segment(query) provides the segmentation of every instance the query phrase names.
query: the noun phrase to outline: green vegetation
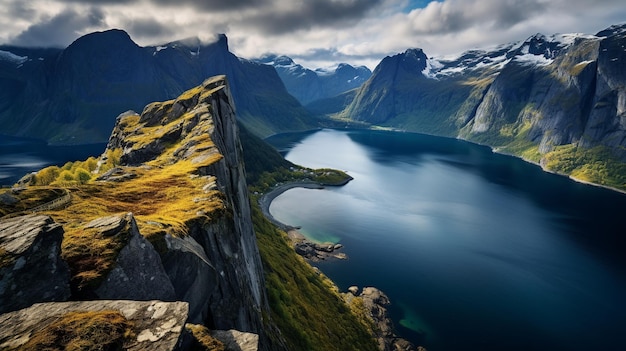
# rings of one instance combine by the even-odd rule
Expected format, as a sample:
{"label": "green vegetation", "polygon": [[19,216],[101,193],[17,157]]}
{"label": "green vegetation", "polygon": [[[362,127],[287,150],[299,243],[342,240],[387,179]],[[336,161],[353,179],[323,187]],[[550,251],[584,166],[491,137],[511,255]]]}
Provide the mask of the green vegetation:
{"label": "green vegetation", "polygon": [[317,272],[300,257],[287,243],[286,234],[266,220],[257,205],[253,203],[253,220],[265,273],[266,284],[271,312],[271,320],[280,329],[280,335],[271,336],[281,339],[290,350],[360,350],[377,350],[376,344],[368,330],[351,311],[341,298],[333,284],[324,276]]}
{"label": "green vegetation", "polygon": [[344,172],[332,169],[317,169],[315,170],[298,166],[294,166],[289,169],[283,168],[279,168],[272,172],[264,172],[259,175],[255,184],[249,186],[249,190],[254,193],[264,193],[276,186],[284,183],[293,182],[308,182],[317,183],[321,185],[343,185],[352,178]]}
{"label": "green vegetation", "polygon": [[100,236],[96,229],[89,229],[77,228],[69,232],[70,234],[65,236],[62,242],[62,257],[67,263],[72,274],[72,283],[78,290],[82,290],[89,285],[93,287],[97,287],[101,279],[113,268],[115,260],[122,248],[127,244],[130,237],[130,223],[118,234],[113,236]]}
{"label": "green vegetation", "polygon": [[185,324],[185,329],[190,333],[191,333],[194,339],[190,348],[191,351],[224,351],[225,349],[224,344],[220,341],[212,337],[207,327],[201,325],[193,324]]}
{"label": "green vegetation", "polygon": [[626,163],[620,161],[612,155],[609,149],[603,146],[599,146],[589,149],[582,148],[571,144],[558,147],[553,151],[545,155],[545,166],[548,170],[569,175],[576,179],[623,190],[626,190]]}
{"label": "green vegetation", "polygon": [[120,312],[111,310],[95,312],[71,312],[61,316],[57,320],[34,333],[26,343],[15,350],[24,351],[37,351],[41,350],[52,351],[96,351],[119,350],[125,349],[126,344],[134,338],[133,324],[126,319]]}
{"label": "green vegetation", "polygon": [[[317,272],[297,254],[290,245],[285,233],[279,230],[264,217],[252,194],[253,222],[264,269],[271,316],[264,319],[267,324],[266,329],[276,345],[285,344],[289,350],[376,350],[377,346],[367,326],[361,322],[340,297],[334,284],[323,275]],[[251,135],[242,127],[241,139],[243,146],[249,189],[251,193],[264,193],[278,183],[307,180],[326,183],[339,184],[348,180],[349,176],[342,172],[328,169],[313,170],[295,165],[285,160],[270,145]]]}

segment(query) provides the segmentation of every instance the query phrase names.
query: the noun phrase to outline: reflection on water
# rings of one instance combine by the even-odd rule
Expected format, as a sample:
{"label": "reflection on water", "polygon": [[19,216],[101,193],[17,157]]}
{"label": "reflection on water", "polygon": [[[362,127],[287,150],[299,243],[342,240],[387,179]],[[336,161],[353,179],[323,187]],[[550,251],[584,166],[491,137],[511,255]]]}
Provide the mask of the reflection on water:
{"label": "reflection on water", "polygon": [[325,130],[300,136],[282,136],[276,147],[285,151],[289,161],[313,168],[330,167],[345,170],[355,179],[344,187],[321,190],[293,189],[275,199],[270,209],[274,216],[285,223],[302,226],[304,233],[318,240],[333,238],[345,245],[344,250],[350,259],[346,261],[324,262],[317,265],[344,290],[351,285],[379,287],[391,298],[390,311],[401,334],[434,350],[478,349],[483,350],[578,350],[592,349],[618,350],[626,330],[626,306],[622,298],[626,295],[624,251],[626,247],[622,217],[626,207],[626,196],[604,189],[579,184],[562,177],[543,172],[537,167],[514,158],[492,153],[489,149],[456,140],[406,133]]}

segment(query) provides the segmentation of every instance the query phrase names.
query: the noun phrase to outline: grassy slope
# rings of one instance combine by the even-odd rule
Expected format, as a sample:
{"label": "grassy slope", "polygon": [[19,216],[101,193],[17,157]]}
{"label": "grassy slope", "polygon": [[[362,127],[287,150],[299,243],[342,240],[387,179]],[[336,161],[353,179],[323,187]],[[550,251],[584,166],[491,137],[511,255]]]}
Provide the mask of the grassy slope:
{"label": "grassy slope", "polygon": [[[264,268],[272,321],[280,331],[280,335],[273,336],[280,339],[292,350],[377,350],[376,344],[365,326],[342,300],[333,284],[324,276],[318,273],[291,248],[285,234],[268,221],[263,215],[253,196],[253,220],[259,248]],[[288,169],[289,167],[300,168],[285,160],[279,153],[266,143],[241,128],[241,137],[250,187],[262,191],[267,190],[266,183],[285,181],[299,174]]]}

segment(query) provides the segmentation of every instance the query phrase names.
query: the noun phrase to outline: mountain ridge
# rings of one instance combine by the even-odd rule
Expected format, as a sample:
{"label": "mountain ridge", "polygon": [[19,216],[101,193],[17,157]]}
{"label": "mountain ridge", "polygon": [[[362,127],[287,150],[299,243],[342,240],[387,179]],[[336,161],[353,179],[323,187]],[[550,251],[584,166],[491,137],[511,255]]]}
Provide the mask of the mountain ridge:
{"label": "mountain ridge", "polygon": [[[36,49],[1,46],[1,50],[12,60],[0,59],[0,121],[5,126],[3,133],[8,135],[34,137],[58,144],[74,144],[106,140],[115,122],[112,117],[130,109],[138,110],[150,102],[174,98],[184,91],[201,83],[205,78],[220,74],[228,75],[232,84],[233,95],[238,107],[240,121],[260,137],[283,131],[291,131],[314,128],[317,123],[311,116],[286,90],[281,80],[273,69],[235,56],[229,50],[226,35],[219,35],[216,42],[204,44],[197,40],[183,40],[156,46],[139,47],[126,32],[119,30],[90,33],[79,38],[64,49]],[[17,62],[15,57],[24,58]]]}
{"label": "mountain ridge", "polygon": [[371,76],[371,71],[365,66],[355,66],[345,63],[339,63],[336,67],[327,69],[317,69],[313,70],[306,68],[299,64],[289,57],[284,55],[269,54],[253,60],[274,67],[285,85],[286,89],[304,105],[320,100],[333,97],[350,90],[357,88]]}
{"label": "mountain ridge", "polygon": [[417,49],[410,49],[400,54],[386,57],[375,69],[371,78],[358,89],[352,102],[338,114],[343,120],[363,122],[398,129],[464,139],[487,145],[501,152],[513,154],[542,165],[545,169],[569,175],[580,180],[626,190],[626,104],[626,63],[626,24],[614,26],[595,35],[577,34],[563,34],[548,36],[536,34],[524,40],[494,47],[489,50],[471,50],[453,58],[429,58],[424,54],[416,58]]}

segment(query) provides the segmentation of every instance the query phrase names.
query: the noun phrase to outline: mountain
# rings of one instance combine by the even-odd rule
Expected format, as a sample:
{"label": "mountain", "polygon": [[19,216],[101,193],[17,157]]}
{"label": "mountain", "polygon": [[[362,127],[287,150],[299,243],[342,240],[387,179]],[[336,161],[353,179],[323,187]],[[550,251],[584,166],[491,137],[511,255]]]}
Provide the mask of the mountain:
{"label": "mountain", "polygon": [[289,93],[298,99],[301,104],[305,105],[317,100],[333,97],[345,92],[359,87],[371,76],[371,72],[366,66],[360,66],[354,67],[345,63],[341,63],[333,69],[318,69],[314,70],[308,69],[296,63],[289,57],[282,55],[267,55],[254,61],[273,66],[275,68]]}
{"label": "mountain", "polygon": [[[65,349],[66,344],[81,345],[81,349],[186,350],[377,350],[369,325],[346,305],[330,281],[299,257],[286,241],[286,236],[267,220],[249,196],[233,97],[225,76],[215,76],[171,100],[147,104],[140,114],[130,111],[118,116],[104,153],[100,157],[46,168],[24,178],[18,187],[0,190],[0,344],[7,350]],[[255,165],[257,174],[293,166],[270,149],[268,164]],[[254,135],[246,134],[246,144],[255,147],[256,162],[262,161],[269,147]]]}
{"label": "mountain", "polygon": [[472,50],[453,58],[429,58],[421,49],[410,49],[403,53],[383,59],[374,71],[372,76],[357,92],[353,100],[341,113],[342,117],[357,121],[411,131],[461,138],[488,145],[502,152],[518,155],[556,172],[568,174],[581,180],[626,189],[626,104],[626,50],[626,25],[612,27],[595,35],[569,34],[546,36],[539,33],[521,41],[483,50]]}
{"label": "mountain", "polygon": [[65,49],[37,49],[1,46],[0,53],[0,122],[3,126],[3,134],[38,138],[61,144],[71,144],[106,141],[115,122],[113,117],[127,110],[139,110],[147,103],[175,98],[184,91],[199,84],[207,77],[225,73],[230,79],[234,98],[239,109],[238,116],[241,122],[257,135],[266,136],[277,132],[307,129],[315,125],[309,114],[287,91],[274,69],[265,65],[241,59],[229,52],[226,36],[220,35],[214,43],[205,44],[196,39],[189,39],[156,46],[140,47],[122,30],[111,30],[84,35]]}

